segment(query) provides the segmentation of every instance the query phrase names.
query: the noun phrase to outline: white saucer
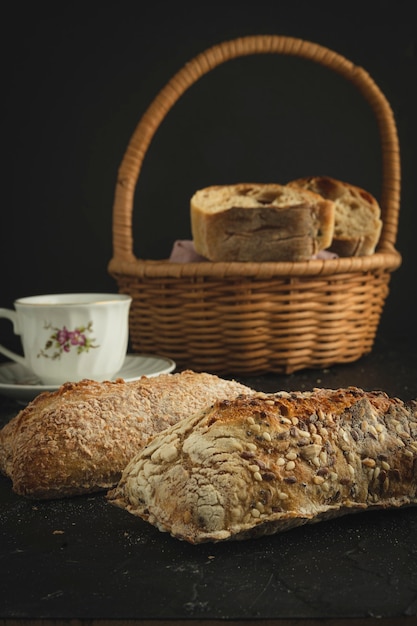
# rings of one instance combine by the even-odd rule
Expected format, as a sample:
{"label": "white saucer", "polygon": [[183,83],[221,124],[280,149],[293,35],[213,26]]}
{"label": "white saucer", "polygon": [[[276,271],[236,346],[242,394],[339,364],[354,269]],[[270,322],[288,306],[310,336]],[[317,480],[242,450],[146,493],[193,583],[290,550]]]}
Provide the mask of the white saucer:
{"label": "white saucer", "polygon": [[[8,362],[0,365],[0,394],[11,397],[21,402],[27,403],[44,391],[55,391],[60,386],[46,385],[42,385],[38,379],[28,370],[23,366],[14,362]],[[122,368],[118,372],[113,379],[122,378],[126,381],[138,380],[141,376],[154,377],[163,373],[168,373],[174,370],[176,366],[175,362],[168,358],[164,357],[157,357],[150,355],[127,355]]]}

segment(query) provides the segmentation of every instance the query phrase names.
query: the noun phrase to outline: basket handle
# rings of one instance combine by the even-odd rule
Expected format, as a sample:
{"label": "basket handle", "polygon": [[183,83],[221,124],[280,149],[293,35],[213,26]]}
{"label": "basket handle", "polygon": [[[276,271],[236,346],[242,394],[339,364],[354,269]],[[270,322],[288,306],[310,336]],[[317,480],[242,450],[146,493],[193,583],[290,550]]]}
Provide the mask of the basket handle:
{"label": "basket handle", "polygon": [[113,207],[113,260],[131,262],[136,260],[133,250],[132,219],[135,189],[145,155],[152,139],[161,123],[171,108],[188,88],[201,77],[222,63],[235,58],[261,53],[275,53],[296,56],[311,60],[340,74],[349,81],[353,83],[372,108],[378,123],[382,154],[382,186],[380,204],[382,213],[383,225],[379,248],[392,250],[395,244],[397,233],[399,212],[401,175],[398,135],[392,110],[387,100],[370,76],[363,68],[356,66],[342,56],[322,46],[296,38],[271,35],[261,35],[243,37],[217,44],[196,56],[174,75],[166,85],[157,95],[143,115],[131,138],[119,168]]}

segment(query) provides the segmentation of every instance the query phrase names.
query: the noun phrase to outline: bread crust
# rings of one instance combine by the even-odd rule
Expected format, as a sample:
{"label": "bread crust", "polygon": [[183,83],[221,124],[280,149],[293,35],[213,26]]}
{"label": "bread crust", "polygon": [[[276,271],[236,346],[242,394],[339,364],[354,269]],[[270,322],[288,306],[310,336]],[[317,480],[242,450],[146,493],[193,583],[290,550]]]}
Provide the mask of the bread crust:
{"label": "bread crust", "polygon": [[312,176],[297,179],[287,184],[292,188],[310,190],[333,202],[335,207],[335,220],[333,238],[328,250],[335,253],[340,257],[369,255],[374,253],[380,237],[382,226],[380,206],[375,198],[367,191],[357,186],[326,176]]}
{"label": "bread crust", "polygon": [[271,534],[329,518],[366,510],[417,504],[417,400],[406,404],[379,391],[369,392],[351,387],[346,389],[317,389],[311,392],[264,394],[217,402],[214,406],[180,422],[154,438],[127,466],[117,487],[108,493],[109,502],[147,521],[176,538],[195,544],[210,541],[240,540]]}
{"label": "bread crust", "polygon": [[278,184],[241,183],[233,185],[213,186],[201,189],[195,193],[191,199],[191,225],[194,247],[198,254],[212,261],[262,262],[267,261],[303,261],[311,258],[320,251],[328,247],[332,239],[334,224],[334,204],[309,190],[294,189]]}
{"label": "bread crust", "polygon": [[163,374],[154,378],[143,377],[137,381],[96,382],[88,380],[64,384],[55,392],[41,394],[30,403],[0,431],[0,471],[10,478],[15,492],[28,497],[41,499],[58,498],[105,490],[116,484],[125,466],[152,435],[222,398],[231,398],[241,393],[252,393],[249,388],[235,381],[225,380],[214,375],[187,371],[174,374]]}

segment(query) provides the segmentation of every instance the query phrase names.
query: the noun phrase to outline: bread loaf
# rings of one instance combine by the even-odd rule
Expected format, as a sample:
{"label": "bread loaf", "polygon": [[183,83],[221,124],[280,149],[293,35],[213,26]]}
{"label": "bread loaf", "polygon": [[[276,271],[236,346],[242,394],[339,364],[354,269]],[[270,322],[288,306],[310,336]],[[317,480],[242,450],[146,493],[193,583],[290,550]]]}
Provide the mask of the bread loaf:
{"label": "bread loaf", "polygon": [[333,236],[334,220],[334,207],[333,203],[312,192],[276,184],[237,184],[207,187],[196,192],[191,199],[191,227],[195,250],[200,255],[212,261],[246,261],[253,262],[276,261],[300,261],[307,260],[330,245]]}
{"label": "bread loaf", "polygon": [[178,538],[193,543],[251,538],[287,530],[297,526],[360,511],[417,504],[417,400],[406,404],[379,391],[367,392],[357,388],[335,390],[319,389],[309,392],[262,394],[217,402],[214,406],[182,421],[158,435],[128,464],[117,487],[108,493],[109,502],[120,507]]}
{"label": "bread loaf", "polygon": [[14,491],[21,495],[39,499],[58,498],[103,490],[115,485],[127,463],[145,443],[149,437],[220,398],[232,398],[241,393],[252,393],[249,388],[234,381],[229,381],[210,374],[187,371],[178,374],[163,374],[154,378],[144,378],[128,383],[122,380],[100,383],[86,380],[76,384],[66,383],[54,393],[42,393],[0,430],[0,470],[11,479]]}
{"label": "bread loaf", "polygon": [[287,183],[293,189],[304,189],[312,191],[333,202],[335,206],[335,212],[334,235],[329,250],[342,257],[351,256],[361,256],[373,254],[380,237],[382,222],[380,218],[381,211],[377,200],[368,192],[354,185],[325,176],[301,178]]}

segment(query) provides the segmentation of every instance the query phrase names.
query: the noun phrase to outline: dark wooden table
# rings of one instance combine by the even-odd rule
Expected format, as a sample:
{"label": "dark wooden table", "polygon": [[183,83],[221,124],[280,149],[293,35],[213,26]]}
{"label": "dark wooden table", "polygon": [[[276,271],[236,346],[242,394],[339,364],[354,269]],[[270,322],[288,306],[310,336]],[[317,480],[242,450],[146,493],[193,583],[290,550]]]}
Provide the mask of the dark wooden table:
{"label": "dark wooden table", "polygon": [[[174,539],[142,521],[108,504],[103,494],[53,501],[31,501],[13,494],[8,478],[0,477],[0,623],[10,626],[36,623],[71,624],[194,624],[268,624],[307,626],[318,624],[344,625],[371,624],[399,626],[415,624],[417,615],[417,508],[362,513],[251,541],[193,546]],[[264,391],[354,386],[366,389],[380,389],[405,400],[417,398],[417,348],[408,341],[401,342],[378,338],[372,353],[353,364],[335,366],[325,370],[305,371],[286,376],[270,375],[240,378],[243,382]],[[0,399],[0,424],[4,424],[22,408],[12,399],[4,397]]]}

